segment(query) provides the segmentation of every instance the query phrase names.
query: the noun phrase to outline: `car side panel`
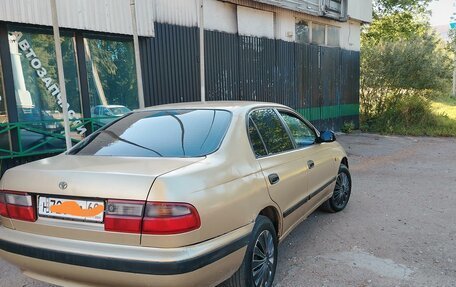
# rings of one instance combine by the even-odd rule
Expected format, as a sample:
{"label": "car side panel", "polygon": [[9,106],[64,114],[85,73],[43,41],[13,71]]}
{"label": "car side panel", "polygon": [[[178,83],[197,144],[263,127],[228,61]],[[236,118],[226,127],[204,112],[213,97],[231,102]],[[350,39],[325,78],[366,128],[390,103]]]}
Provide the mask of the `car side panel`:
{"label": "car side panel", "polygon": [[189,203],[196,207],[201,219],[201,228],[187,233],[164,237],[155,235],[142,235],[141,245],[157,247],[178,247],[200,242],[213,238],[253,222],[264,207],[272,206],[279,210],[278,206],[271,200],[261,168],[251,149],[245,122],[246,118],[245,113],[233,115],[232,122],[223,142],[219,149],[216,153],[209,155],[203,160],[194,164],[171,172],[158,177],[152,186],[147,201],[183,202]]}
{"label": "car side panel", "polygon": [[[193,178],[194,181],[202,177],[195,174],[176,177],[164,177],[157,179],[152,188],[148,200],[153,201],[184,202],[192,204],[198,210],[201,221],[201,228],[187,233],[172,235],[142,235],[141,246],[161,247],[165,248],[170,247],[179,247],[204,241],[218,236],[246,225],[255,221],[256,217],[263,208],[272,204],[270,200],[261,171],[255,173],[214,186],[194,191],[188,189]],[[215,168],[213,172],[223,172],[222,169]],[[211,177],[210,173],[206,169],[207,176]],[[171,192],[177,190],[181,192]]]}
{"label": "car side panel", "polygon": [[[296,209],[289,214],[292,216],[284,216],[283,221],[283,232],[285,232],[292,226],[294,222],[304,214],[306,209],[305,205],[301,205],[299,208],[295,208],[304,199],[308,196],[308,180],[307,175],[308,169],[306,163],[309,154],[308,149],[303,149],[299,150],[295,150],[262,158],[258,160],[262,168],[264,176],[268,185],[269,192],[272,199],[280,208],[283,215],[289,210]],[[277,174],[280,178],[279,182],[275,184],[271,184],[268,179],[269,174]]]}
{"label": "car side panel", "polygon": [[317,202],[322,198],[324,198],[328,193],[333,191],[328,189],[328,186],[332,184],[335,180],[337,176],[337,169],[339,164],[337,155],[332,147],[335,145],[328,143],[322,143],[320,144],[316,144],[310,147],[309,148],[310,160],[314,161],[314,167],[308,171],[309,179],[308,183],[309,193],[315,197]]}

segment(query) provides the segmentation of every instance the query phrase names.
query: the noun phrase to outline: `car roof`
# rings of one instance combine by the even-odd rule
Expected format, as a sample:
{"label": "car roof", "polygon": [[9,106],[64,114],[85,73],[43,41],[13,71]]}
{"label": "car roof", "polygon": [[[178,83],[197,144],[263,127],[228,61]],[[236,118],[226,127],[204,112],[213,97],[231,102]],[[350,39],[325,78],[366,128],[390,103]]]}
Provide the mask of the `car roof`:
{"label": "car roof", "polygon": [[241,101],[208,101],[204,102],[190,102],[161,105],[146,108],[138,111],[170,109],[220,109],[232,111],[239,110],[249,110],[253,108],[260,107],[279,107],[288,108],[285,106],[280,104],[267,102]]}

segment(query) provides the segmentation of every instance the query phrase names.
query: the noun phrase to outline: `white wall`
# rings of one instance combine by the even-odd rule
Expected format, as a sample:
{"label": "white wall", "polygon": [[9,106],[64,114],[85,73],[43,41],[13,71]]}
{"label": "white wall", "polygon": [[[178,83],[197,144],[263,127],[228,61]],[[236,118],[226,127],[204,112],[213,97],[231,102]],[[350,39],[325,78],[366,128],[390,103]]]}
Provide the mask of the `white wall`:
{"label": "white wall", "polygon": [[238,6],[237,13],[238,27],[238,31],[240,35],[263,37],[274,39],[274,13],[255,9],[250,8],[242,6]]}
{"label": "white wall", "polygon": [[[340,42],[342,48],[352,50],[360,50],[360,21],[368,22],[372,17],[372,5],[370,0],[348,0],[348,14],[351,18],[350,22],[340,22],[324,18],[276,8],[274,12],[251,8],[217,0],[205,0],[205,29],[250,36],[263,37],[288,41],[295,41],[295,25],[296,19],[302,19],[340,27]],[[122,34],[131,34],[130,0],[57,0],[60,23],[61,27]],[[198,26],[198,0],[137,0],[138,31],[141,36],[154,36],[154,21],[176,25],[192,27]],[[0,0],[0,20],[15,22],[51,26],[50,4],[48,0]]]}
{"label": "white wall", "polygon": [[[132,34],[132,25],[129,0],[57,0],[57,7],[59,18],[59,23],[61,27],[122,34]],[[0,0],[0,20],[21,23],[51,26],[52,24],[50,5],[49,0]],[[153,17],[153,11],[150,7],[150,0],[137,0],[138,4],[138,31],[141,36],[150,36],[154,35]]]}
{"label": "white wall", "polygon": [[162,23],[172,24],[176,25],[183,26],[193,27],[198,25],[198,1],[192,0],[143,0],[153,2],[155,6],[155,18],[157,22]]}
{"label": "white wall", "polygon": [[372,22],[372,0],[348,0],[348,2],[347,13],[349,18],[358,20],[360,21],[369,23]]}
{"label": "white wall", "polygon": [[296,21],[294,16],[290,14],[279,13],[275,13],[275,38],[278,39],[285,41],[291,42],[295,41],[296,37],[295,32],[295,23]]}
{"label": "white wall", "polygon": [[361,26],[359,22],[353,21],[348,21],[350,22],[346,22],[341,26],[340,35],[340,40],[341,48],[348,50],[357,51],[361,50],[360,49],[360,38]]}
{"label": "white wall", "polygon": [[205,0],[204,13],[204,19],[205,29],[214,31],[218,31],[232,33],[237,33],[237,10],[236,5],[215,0]]}

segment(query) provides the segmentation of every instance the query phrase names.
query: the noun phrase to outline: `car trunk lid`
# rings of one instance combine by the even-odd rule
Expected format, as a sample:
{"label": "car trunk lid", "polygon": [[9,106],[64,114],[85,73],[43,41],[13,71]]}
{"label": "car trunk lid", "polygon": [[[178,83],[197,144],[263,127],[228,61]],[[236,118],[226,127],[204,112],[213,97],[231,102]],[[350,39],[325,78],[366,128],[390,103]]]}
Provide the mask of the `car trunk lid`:
{"label": "car trunk lid", "polygon": [[[36,201],[35,206],[39,203],[39,197],[47,197],[80,200],[89,200],[95,202],[103,202],[107,199],[138,200],[146,201],[150,189],[156,177],[174,170],[190,165],[204,158],[125,158],[117,157],[60,155],[55,157],[41,160],[8,170],[2,179],[2,190],[25,192],[33,195]],[[105,232],[103,223],[85,222],[69,218],[63,219],[48,218],[39,216],[37,221],[32,223],[18,220],[12,220],[13,227],[18,230],[38,234],[55,236],[73,239],[100,242],[128,244],[140,244],[140,234],[124,234],[112,232]]]}

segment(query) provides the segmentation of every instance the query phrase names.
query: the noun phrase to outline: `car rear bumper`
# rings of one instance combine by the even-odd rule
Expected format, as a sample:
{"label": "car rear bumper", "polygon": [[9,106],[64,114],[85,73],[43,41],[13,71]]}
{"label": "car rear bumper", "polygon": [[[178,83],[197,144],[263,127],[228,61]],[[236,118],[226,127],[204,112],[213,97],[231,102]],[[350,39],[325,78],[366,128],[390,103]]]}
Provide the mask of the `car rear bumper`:
{"label": "car rear bumper", "polygon": [[44,236],[21,232],[0,226],[0,256],[21,268],[26,275],[43,281],[66,286],[76,285],[97,286],[199,286],[212,286],[221,282],[238,269],[243,259],[253,223],[239,229],[213,239],[191,246],[176,248],[156,248],[99,243]]}

